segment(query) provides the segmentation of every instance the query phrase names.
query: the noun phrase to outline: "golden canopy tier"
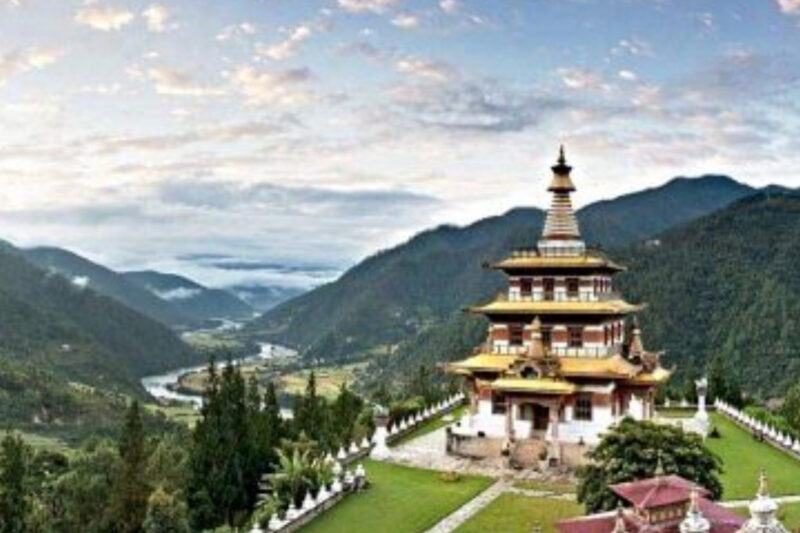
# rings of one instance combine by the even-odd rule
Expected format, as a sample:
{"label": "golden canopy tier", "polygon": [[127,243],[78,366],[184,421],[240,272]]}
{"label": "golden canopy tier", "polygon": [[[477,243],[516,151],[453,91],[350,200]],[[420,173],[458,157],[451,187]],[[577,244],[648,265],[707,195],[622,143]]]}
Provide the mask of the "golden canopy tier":
{"label": "golden canopy tier", "polygon": [[621,300],[593,301],[542,301],[510,300],[501,298],[484,305],[467,308],[470,312],[487,315],[530,315],[534,316],[555,315],[588,315],[609,316],[626,315],[644,309],[644,304],[631,304]]}

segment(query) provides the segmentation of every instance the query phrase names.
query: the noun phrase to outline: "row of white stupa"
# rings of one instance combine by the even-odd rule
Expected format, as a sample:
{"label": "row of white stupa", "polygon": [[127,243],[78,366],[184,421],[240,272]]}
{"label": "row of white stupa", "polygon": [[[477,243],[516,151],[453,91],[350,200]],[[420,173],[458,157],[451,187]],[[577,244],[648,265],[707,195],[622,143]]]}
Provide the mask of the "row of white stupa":
{"label": "row of white stupa", "polygon": [[[463,393],[457,393],[442,401],[434,404],[414,414],[401,418],[392,425],[387,431],[389,438],[400,434],[426,421],[447,411],[462,401],[465,397]],[[365,436],[360,443],[354,441],[347,447],[341,446],[335,456],[335,459],[339,461],[346,462],[355,455],[367,450],[372,446],[373,442],[371,438]],[[329,453],[327,458],[330,462],[334,459],[334,455]]]}
{"label": "row of white stupa", "polygon": [[[272,515],[267,526],[269,532],[279,532],[312,511],[323,505],[330,499],[345,490],[352,490],[362,487],[366,480],[366,473],[363,465],[359,464],[354,471],[344,470],[342,464],[346,464],[360,454],[369,450],[374,445],[370,438],[364,437],[360,443],[353,442],[347,447],[341,446],[335,456],[331,453],[327,454],[326,461],[333,464],[332,471],[334,478],[329,491],[325,486],[321,487],[316,498],[308,491],[302,504],[299,508],[292,503],[286,512],[283,520],[276,512]],[[449,410],[462,401],[465,397],[463,393],[457,393],[414,414],[403,418],[393,424],[387,431],[389,437],[395,436]],[[250,533],[265,533],[257,524]]]}
{"label": "row of white stupa", "polygon": [[442,401],[434,404],[414,414],[393,422],[391,427],[387,428],[388,436],[390,437],[403,432],[418,424],[445,412],[461,402],[465,397],[464,393],[459,392]]}
{"label": "row of white stupa", "polygon": [[[293,501],[282,519],[277,513],[273,513],[267,525],[267,532],[279,532],[305,516],[321,507],[328,501],[344,491],[354,491],[364,487],[366,482],[366,471],[361,463],[353,470],[345,470],[339,461],[335,461],[332,469],[333,479],[329,490],[324,484],[319,488],[316,498],[311,492],[307,492],[301,506],[297,507]],[[257,523],[250,533],[266,533]]]}
{"label": "row of white stupa", "polygon": [[752,416],[723,401],[716,399],[715,406],[718,411],[727,415],[752,430],[764,435],[774,442],[789,450],[800,454],[800,439],[795,439],[771,426],[758,420]]}

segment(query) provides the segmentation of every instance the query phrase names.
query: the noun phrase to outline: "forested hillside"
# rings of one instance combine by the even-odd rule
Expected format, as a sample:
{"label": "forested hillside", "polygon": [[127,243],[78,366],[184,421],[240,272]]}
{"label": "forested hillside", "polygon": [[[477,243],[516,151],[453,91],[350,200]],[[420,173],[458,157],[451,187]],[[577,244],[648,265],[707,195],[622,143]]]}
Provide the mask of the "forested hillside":
{"label": "forested hillside", "polygon": [[251,306],[233,294],[225,290],[208,288],[182,276],[151,271],[134,271],[121,274],[124,278],[151,292],[160,298],[169,302],[183,314],[198,320],[223,319],[246,319],[253,316],[254,310]]}
{"label": "forested hillside", "polygon": [[46,270],[51,270],[60,274],[79,285],[85,286],[114,299],[126,306],[169,326],[183,326],[196,324],[198,319],[184,312],[170,302],[160,298],[151,291],[128,279],[122,275],[104,266],[100,265],[67,250],[50,247],[40,247],[20,251],[28,260]]}
{"label": "forested hillside", "polygon": [[[500,274],[481,268],[482,262],[498,259],[515,247],[534,245],[541,231],[543,212],[532,208],[513,209],[503,216],[488,218],[463,228],[445,226],[419,234],[403,245],[374,255],[347,272],[338,280],[285,303],[253,322],[246,332],[255,338],[271,340],[298,348],[310,359],[341,360],[370,352],[385,353],[392,345],[413,337],[430,326],[449,319],[463,306],[485,298],[502,287],[503,279]],[[678,178],[662,186],[588,206],[577,213],[586,242],[607,246],[644,238],[712,211],[753,192],[751,188],[724,176],[706,176],[694,179]],[[547,193],[543,190],[538,193],[544,201]]]}
{"label": "forested hillside", "polygon": [[0,257],[0,357],[30,363],[65,377],[109,389],[136,389],[137,377],[185,365],[197,361],[199,357],[167,327],[124,306],[112,299],[70,282],[62,276],[51,274],[32,265],[19,253],[2,251]]}
{"label": "forested hillside", "polygon": [[768,396],[779,393],[800,376],[800,195],[760,194],[741,200],[730,207],[660,236],[660,244],[639,244],[614,254],[630,268],[620,279],[622,288],[631,300],[648,302],[648,308],[641,316],[646,344],[651,348],[666,349],[666,362],[681,367],[702,369],[713,354],[722,353],[728,372],[737,377],[746,390],[759,391]]}
{"label": "forested hillside", "polygon": [[[676,365],[678,372],[671,385],[679,389],[686,373],[700,373],[715,354],[721,354],[727,375],[734,377],[746,391],[768,397],[779,395],[800,376],[800,195],[756,194],[712,214],[644,242],[608,250],[611,256],[629,268],[618,277],[618,285],[630,302],[647,302],[647,309],[638,315],[642,324],[645,344],[649,349],[666,350],[664,361],[666,366]],[[481,318],[460,313],[401,344],[392,357],[378,360],[362,375],[371,377],[367,387],[403,378],[412,369],[425,365],[430,369],[438,362],[462,358],[485,334],[486,322]]]}

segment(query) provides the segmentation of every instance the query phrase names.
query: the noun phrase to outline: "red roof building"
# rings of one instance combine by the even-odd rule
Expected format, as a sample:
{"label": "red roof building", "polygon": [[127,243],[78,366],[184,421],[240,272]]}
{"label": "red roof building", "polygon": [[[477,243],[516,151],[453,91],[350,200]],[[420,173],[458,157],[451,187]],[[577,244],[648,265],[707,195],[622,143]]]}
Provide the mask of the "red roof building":
{"label": "red roof building", "polygon": [[675,475],[665,475],[648,479],[618,484],[609,488],[630,506],[616,512],[602,513],[563,521],[556,524],[561,533],[682,533],[686,530],[680,526],[693,518],[705,524],[709,529],[700,529],[705,533],[737,533],[746,521],[746,519],[709,499],[710,493],[702,487]]}

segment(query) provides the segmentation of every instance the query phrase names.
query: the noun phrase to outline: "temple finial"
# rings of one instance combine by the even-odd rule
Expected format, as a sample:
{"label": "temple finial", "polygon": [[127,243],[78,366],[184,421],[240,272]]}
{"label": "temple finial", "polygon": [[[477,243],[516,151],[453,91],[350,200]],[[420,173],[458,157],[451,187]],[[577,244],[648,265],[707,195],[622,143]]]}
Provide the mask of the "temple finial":
{"label": "temple finial", "polygon": [[697,488],[693,487],[690,493],[690,500],[689,513],[699,513],[699,505],[698,501],[699,495]]}
{"label": "temple finial", "polygon": [[617,510],[614,529],[612,533],[628,533],[625,525],[623,508],[622,505],[618,505]]}
{"label": "temple finial", "polygon": [[560,145],[560,146],[558,162],[561,164],[565,164],[566,162],[565,153],[563,144]]}
{"label": "temple finial", "polygon": [[664,476],[665,472],[663,464],[662,455],[661,451],[659,451],[658,454],[657,458],[657,462],[654,474],[655,477],[659,478]]}
{"label": "temple finial", "polygon": [[759,496],[765,497],[769,496],[768,478],[764,469],[762,469],[759,478],[759,486],[757,494]]}

